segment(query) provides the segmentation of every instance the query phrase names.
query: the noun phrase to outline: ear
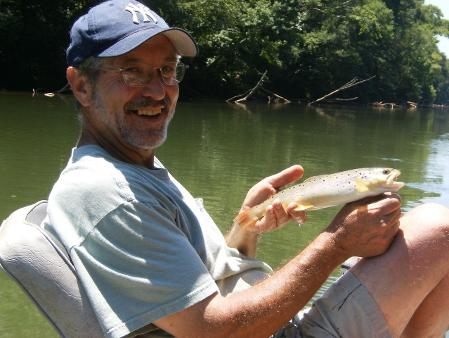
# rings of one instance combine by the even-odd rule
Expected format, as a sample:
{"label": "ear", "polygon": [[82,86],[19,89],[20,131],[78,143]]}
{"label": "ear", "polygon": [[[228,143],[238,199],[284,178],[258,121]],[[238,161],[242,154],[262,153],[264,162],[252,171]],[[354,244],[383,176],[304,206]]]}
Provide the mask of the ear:
{"label": "ear", "polygon": [[91,84],[85,76],[81,75],[78,69],[74,67],[69,66],[66,71],[66,77],[74,95],[78,101],[83,107],[87,107],[91,105],[93,89]]}

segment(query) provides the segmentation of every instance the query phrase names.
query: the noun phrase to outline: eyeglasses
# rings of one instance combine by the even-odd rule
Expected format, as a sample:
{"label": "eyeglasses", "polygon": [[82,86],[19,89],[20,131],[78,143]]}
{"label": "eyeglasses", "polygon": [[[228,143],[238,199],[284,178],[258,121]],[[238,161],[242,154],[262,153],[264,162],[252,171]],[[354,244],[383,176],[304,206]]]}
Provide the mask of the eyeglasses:
{"label": "eyeglasses", "polygon": [[154,70],[156,70],[162,83],[168,86],[176,85],[182,81],[186,72],[187,66],[181,62],[169,62],[158,68],[153,68],[153,71],[149,72],[146,70],[147,66],[140,64],[134,65],[124,68],[102,67],[101,70],[112,71],[120,72],[123,82],[128,86],[133,87],[143,87],[148,85],[152,81],[154,74]]}

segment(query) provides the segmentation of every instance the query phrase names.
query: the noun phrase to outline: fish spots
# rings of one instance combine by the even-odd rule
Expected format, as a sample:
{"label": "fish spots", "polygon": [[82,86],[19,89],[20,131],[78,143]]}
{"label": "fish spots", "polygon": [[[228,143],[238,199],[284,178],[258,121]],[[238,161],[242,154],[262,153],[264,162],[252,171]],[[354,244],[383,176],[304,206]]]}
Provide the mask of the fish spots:
{"label": "fish spots", "polygon": [[[250,220],[263,218],[266,208],[271,204],[274,199],[279,199],[284,206],[294,201],[304,210],[314,210],[347,203],[364,197],[376,195],[383,191],[396,191],[402,187],[397,184],[394,186],[386,180],[388,175],[384,173],[390,168],[362,168],[333,174],[314,176],[307,179],[302,183],[285,188],[278,193],[274,195],[268,200],[250,209],[250,217],[244,217]],[[397,169],[390,169],[389,174],[397,172],[396,176],[390,178],[390,181],[394,180],[400,173]],[[242,214],[236,218],[237,222],[245,222]]]}

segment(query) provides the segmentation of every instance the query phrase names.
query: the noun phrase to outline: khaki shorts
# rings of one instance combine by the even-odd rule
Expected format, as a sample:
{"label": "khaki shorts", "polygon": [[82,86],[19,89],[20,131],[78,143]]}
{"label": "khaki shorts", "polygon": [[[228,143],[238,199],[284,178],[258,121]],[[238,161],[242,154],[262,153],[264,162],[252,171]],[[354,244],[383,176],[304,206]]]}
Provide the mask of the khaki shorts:
{"label": "khaki shorts", "polygon": [[355,338],[391,338],[387,323],[377,304],[368,291],[354,275],[350,272],[346,272],[343,276],[338,279],[325,293],[324,295],[314,302],[313,306],[297,316],[285,327],[272,337],[279,338],[328,338],[332,337]]}

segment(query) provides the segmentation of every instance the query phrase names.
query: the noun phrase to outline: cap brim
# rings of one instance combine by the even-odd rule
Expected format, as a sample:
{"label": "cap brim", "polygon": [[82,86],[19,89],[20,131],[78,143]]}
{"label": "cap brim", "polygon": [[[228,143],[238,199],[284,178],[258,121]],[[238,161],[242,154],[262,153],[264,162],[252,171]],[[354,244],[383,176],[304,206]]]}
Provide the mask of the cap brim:
{"label": "cap brim", "polygon": [[195,57],[198,53],[198,49],[197,45],[195,41],[191,35],[185,31],[179,28],[170,28],[162,33],[169,38],[172,43],[179,54],[179,55],[189,57]]}
{"label": "cap brim", "polygon": [[194,39],[185,31],[179,28],[174,28],[160,29],[154,26],[137,31],[132,34],[127,36],[108,48],[99,53],[97,57],[109,57],[122,55],[129,52],[148,40],[160,34],[162,34],[168,38],[171,42],[179,55],[189,57],[193,57],[197,55],[198,49]]}

